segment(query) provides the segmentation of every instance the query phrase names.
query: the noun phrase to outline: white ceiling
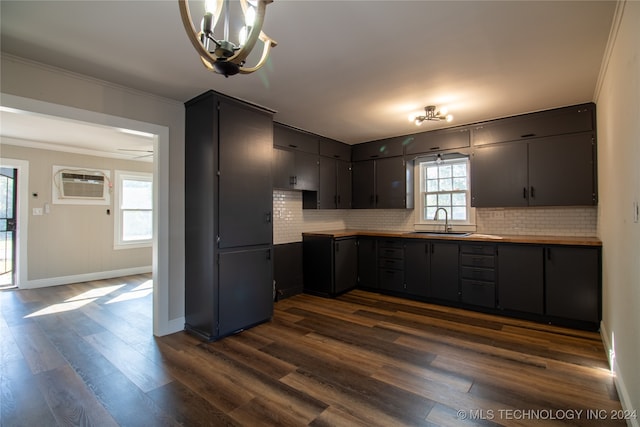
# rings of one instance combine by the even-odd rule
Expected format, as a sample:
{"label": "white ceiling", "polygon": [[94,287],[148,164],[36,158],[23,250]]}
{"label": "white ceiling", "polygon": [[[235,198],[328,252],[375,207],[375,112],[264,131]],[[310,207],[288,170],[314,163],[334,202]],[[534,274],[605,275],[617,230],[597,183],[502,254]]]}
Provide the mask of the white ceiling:
{"label": "white ceiling", "polygon": [[[208,72],[201,64],[182,27],[177,0],[115,1],[1,1],[1,51],[183,102],[207,90],[211,89],[277,110],[276,121],[349,143],[354,143],[592,101],[616,5],[615,1],[380,1],[276,0],[268,6],[263,31],[278,42],[266,67],[253,74],[225,77]],[[446,106],[455,117],[454,123],[428,122],[418,129],[406,119],[409,113],[431,104]],[[3,112],[1,129],[3,133],[11,120]]]}

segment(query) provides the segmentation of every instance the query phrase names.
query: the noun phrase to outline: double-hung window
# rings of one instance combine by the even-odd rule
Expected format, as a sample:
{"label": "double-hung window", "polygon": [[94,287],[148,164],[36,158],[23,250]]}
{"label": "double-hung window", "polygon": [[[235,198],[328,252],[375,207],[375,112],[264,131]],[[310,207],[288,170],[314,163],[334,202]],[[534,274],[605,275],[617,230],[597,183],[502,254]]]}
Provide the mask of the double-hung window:
{"label": "double-hung window", "polygon": [[153,189],[152,174],[148,173],[121,171],[116,171],[116,190],[117,194],[115,206],[115,224],[114,247],[118,249],[138,247],[146,247],[152,245],[153,221]]}
{"label": "double-hung window", "polygon": [[430,158],[417,159],[416,175],[419,181],[416,185],[416,210],[416,226],[427,225],[434,226],[444,224],[445,215],[440,208],[445,210],[449,225],[453,227],[475,225],[475,216],[470,205],[470,183],[469,160],[466,156],[442,160],[439,156],[437,160]]}

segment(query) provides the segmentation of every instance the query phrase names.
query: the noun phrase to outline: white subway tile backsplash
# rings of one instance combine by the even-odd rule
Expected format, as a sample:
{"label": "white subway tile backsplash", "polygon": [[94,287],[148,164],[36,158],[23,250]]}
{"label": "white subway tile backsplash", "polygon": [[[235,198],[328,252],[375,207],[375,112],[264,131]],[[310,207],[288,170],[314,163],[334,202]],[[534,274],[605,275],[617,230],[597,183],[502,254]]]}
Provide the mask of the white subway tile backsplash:
{"label": "white subway tile backsplash", "polygon": [[[274,244],[288,243],[302,241],[302,232],[346,229],[356,229],[402,231],[412,231],[414,227],[414,210],[302,210],[302,192],[296,191],[273,190],[273,236]],[[477,232],[485,234],[576,236],[581,237],[596,236],[597,226],[597,207],[568,207],[566,208],[515,208],[493,209],[476,209]]]}

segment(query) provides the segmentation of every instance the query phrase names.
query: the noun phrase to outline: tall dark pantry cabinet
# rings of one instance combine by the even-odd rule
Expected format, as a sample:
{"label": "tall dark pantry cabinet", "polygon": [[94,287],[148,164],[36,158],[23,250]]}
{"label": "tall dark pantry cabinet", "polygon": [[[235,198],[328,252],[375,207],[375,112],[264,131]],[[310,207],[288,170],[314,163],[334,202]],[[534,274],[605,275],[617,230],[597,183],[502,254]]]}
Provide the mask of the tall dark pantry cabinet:
{"label": "tall dark pantry cabinet", "polygon": [[272,194],[271,161],[273,142],[273,112],[209,91],[185,103],[186,110],[185,159],[185,329],[207,340],[215,340],[269,320],[273,312],[272,221]]}

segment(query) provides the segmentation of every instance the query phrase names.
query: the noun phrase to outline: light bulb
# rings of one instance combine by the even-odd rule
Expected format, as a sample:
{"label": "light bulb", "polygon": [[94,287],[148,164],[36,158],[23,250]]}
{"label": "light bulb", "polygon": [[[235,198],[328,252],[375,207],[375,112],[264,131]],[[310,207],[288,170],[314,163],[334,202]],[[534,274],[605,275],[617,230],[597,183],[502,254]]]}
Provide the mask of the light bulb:
{"label": "light bulb", "polygon": [[446,107],[442,107],[444,108],[441,108],[438,114],[439,115],[446,116],[448,112],[448,109]]}
{"label": "light bulb", "polygon": [[246,11],[245,18],[245,22],[247,27],[251,27],[254,25],[255,21],[256,14],[255,9],[254,7],[249,6]]}
{"label": "light bulb", "polygon": [[244,46],[247,40],[249,30],[247,26],[244,26],[240,29],[239,34],[239,42],[240,46]]}
{"label": "light bulb", "polygon": [[416,115],[415,113],[411,113],[408,117],[408,119],[411,123],[412,122],[416,120]]}
{"label": "light bulb", "polygon": [[453,120],[453,116],[451,114],[447,114],[449,115],[446,115],[445,119],[447,122],[451,122]]}
{"label": "light bulb", "polygon": [[205,12],[208,13],[215,14],[217,7],[217,1],[215,0],[206,0],[205,3]]}

